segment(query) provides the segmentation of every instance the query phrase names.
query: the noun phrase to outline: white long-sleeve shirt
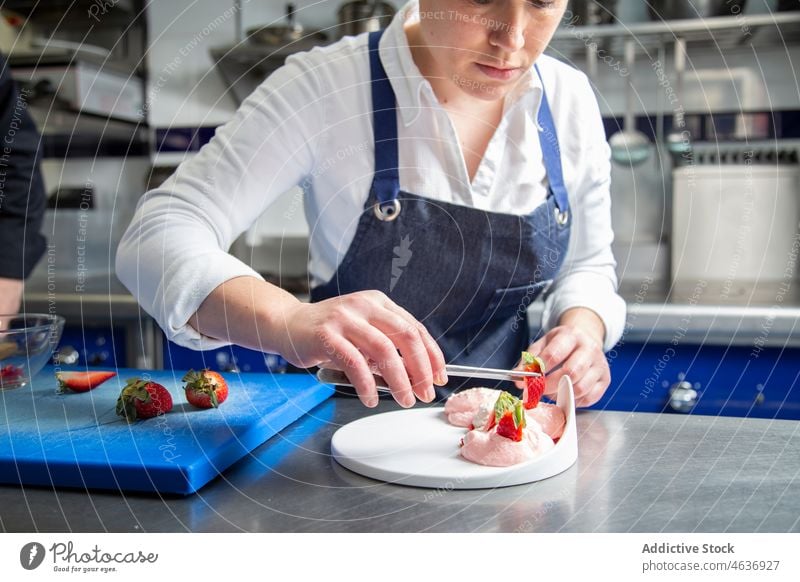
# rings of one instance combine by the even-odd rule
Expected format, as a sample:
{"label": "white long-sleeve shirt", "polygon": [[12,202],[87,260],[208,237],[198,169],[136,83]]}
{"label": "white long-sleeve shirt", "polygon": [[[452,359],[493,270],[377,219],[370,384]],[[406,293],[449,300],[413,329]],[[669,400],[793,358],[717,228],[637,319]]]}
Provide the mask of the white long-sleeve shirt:
{"label": "white long-sleeve shirt", "polygon": [[[351,242],[372,182],[374,167],[370,73],[366,34],[289,57],[285,65],[264,81],[196,156],[184,162],[163,185],[144,194],[117,251],[117,276],[172,341],[193,349],[212,349],[229,343],[203,336],[186,323],[210,292],[225,281],[240,276],[262,277],[227,251],[237,237],[252,225],[275,199],[295,185],[302,185],[306,218],[310,227],[310,273],[312,287],[331,279]],[[541,80],[532,68],[506,98],[503,116],[487,148],[474,179],[470,182],[455,129],[413,60],[403,28],[407,19],[418,18],[418,4],[413,0],[399,12],[381,39],[379,53],[397,98],[400,188],[431,199],[503,213],[528,214],[546,199],[547,184],[536,120],[542,91]],[[611,242],[609,150],[595,96],[585,74],[548,56],[537,59],[556,126],[573,221],[565,262],[545,299],[542,328],[555,327],[561,313],[574,306],[589,307],[601,317],[606,327],[605,350],[610,349],[622,335],[626,307],[618,293]]]}

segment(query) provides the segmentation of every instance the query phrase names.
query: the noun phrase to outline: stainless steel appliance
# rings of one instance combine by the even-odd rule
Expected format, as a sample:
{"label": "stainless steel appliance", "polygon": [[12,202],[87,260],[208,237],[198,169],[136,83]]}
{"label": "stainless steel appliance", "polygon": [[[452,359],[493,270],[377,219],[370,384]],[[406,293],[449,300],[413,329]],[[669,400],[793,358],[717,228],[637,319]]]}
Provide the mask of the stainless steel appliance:
{"label": "stainless steel appliance", "polygon": [[615,22],[615,13],[617,4],[617,0],[570,0],[568,7],[570,17],[575,25],[586,25],[611,24]]}
{"label": "stainless steel appliance", "polygon": [[28,96],[32,115],[42,133],[51,134],[60,132],[111,131],[124,127],[128,133],[139,123],[144,121],[144,84],[142,79],[87,61],[78,60],[69,64],[59,64],[29,67],[16,65],[11,73]]}
{"label": "stainless steel appliance", "polygon": [[252,43],[270,46],[274,48],[280,47],[284,45],[302,40],[306,42],[310,40],[323,41],[327,39],[327,34],[321,30],[313,29],[308,29],[296,20],[295,14],[296,10],[294,4],[290,3],[286,5],[286,24],[276,24],[249,29],[247,32],[247,40]]}
{"label": "stainless steel appliance", "polygon": [[704,295],[707,300],[732,300],[739,296],[746,298],[765,290],[764,301],[778,303],[795,280],[798,249],[800,242],[800,166],[787,161],[797,158],[797,147],[785,146],[777,151],[774,147],[752,148],[741,144],[728,146],[716,144],[714,148],[695,152],[694,163],[673,170],[673,211],[671,268],[673,287],[677,295]]}
{"label": "stainless steel appliance", "polygon": [[[34,121],[45,136],[68,135],[70,143],[76,140],[92,144],[115,139],[127,145],[146,143],[147,137],[142,125],[145,120],[144,61],[141,57],[147,45],[144,19],[140,15],[144,4],[139,0],[125,0],[103,3],[91,0],[40,2],[14,0],[5,3],[3,8],[16,10],[18,22],[14,29],[15,38],[7,59],[13,76],[22,89]],[[106,151],[91,151],[91,156],[103,155]],[[44,155],[54,155],[52,148]]]}
{"label": "stainless steel appliance", "polygon": [[338,13],[340,36],[356,35],[366,32],[373,32],[386,27],[391,21],[395,13],[394,7],[387,2],[380,0],[353,0],[344,4],[339,8]]}

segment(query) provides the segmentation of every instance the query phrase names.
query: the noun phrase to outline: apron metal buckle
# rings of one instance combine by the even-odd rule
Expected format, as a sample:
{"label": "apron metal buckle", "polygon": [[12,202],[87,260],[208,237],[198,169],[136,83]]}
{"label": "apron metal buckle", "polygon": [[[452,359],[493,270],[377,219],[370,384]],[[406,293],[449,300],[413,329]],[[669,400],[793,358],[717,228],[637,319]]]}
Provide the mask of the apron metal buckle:
{"label": "apron metal buckle", "polygon": [[382,221],[389,222],[395,220],[400,213],[401,207],[399,200],[395,199],[394,200],[384,203],[377,202],[374,206],[374,212],[377,218]]}
{"label": "apron metal buckle", "polygon": [[570,211],[566,210],[562,212],[556,207],[554,210],[555,218],[558,225],[562,227],[566,225],[569,219],[569,212]]}

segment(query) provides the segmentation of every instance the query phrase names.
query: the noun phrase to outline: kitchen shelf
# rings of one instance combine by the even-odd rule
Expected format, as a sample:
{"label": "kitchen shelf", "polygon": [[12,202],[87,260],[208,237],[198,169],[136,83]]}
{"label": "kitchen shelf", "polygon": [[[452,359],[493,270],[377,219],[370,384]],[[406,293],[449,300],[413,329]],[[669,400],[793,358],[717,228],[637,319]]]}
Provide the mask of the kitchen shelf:
{"label": "kitchen shelf", "polygon": [[230,94],[238,107],[272,72],[284,64],[286,58],[296,52],[310,50],[318,46],[325,46],[336,39],[329,39],[321,40],[315,36],[280,45],[267,45],[250,42],[246,42],[214,48],[210,50],[210,54],[223,81],[230,89]]}
{"label": "kitchen shelf", "polygon": [[633,37],[644,50],[656,49],[664,43],[669,43],[679,37],[683,38],[689,43],[702,43],[717,47],[721,50],[744,46],[780,45],[800,42],[800,11],[770,14],[743,16],[726,16],[639,23],[606,25],[579,26],[567,24],[561,26],[556,32],[550,44],[550,51],[555,54],[572,55],[585,53],[589,44],[596,42],[597,46],[612,54],[622,55],[624,40]]}
{"label": "kitchen shelf", "polygon": [[19,13],[26,17],[33,17],[36,21],[59,26],[64,26],[66,21],[88,20],[90,24],[94,22],[98,23],[102,20],[105,25],[113,24],[118,25],[130,25],[131,18],[142,14],[145,4],[142,0],[117,0],[104,2],[96,0],[49,0],[45,2],[38,0],[6,0],[3,4],[3,8]]}

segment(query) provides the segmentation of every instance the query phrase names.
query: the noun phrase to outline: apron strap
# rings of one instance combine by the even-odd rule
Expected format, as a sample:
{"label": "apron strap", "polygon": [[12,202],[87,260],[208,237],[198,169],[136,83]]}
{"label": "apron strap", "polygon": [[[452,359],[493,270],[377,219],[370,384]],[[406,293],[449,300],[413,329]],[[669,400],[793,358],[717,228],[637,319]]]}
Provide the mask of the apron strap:
{"label": "apron strap", "polygon": [[544,87],[544,82],[537,64],[535,68],[542,83],[542,94],[538,117],[538,123],[542,129],[539,133],[539,137],[550,190],[554,196],[556,204],[560,212],[565,216],[569,208],[568,194],[564,183],[559,144],[554,122]]}
{"label": "apron strap", "polygon": [[399,193],[399,173],[398,136],[395,95],[380,59],[379,50],[379,42],[384,30],[369,33],[369,46],[373,111],[373,126],[375,157],[375,172],[372,187],[380,207],[397,200]]}
{"label": "apron strap", "polygon": [[[380,59],[379,50],[379,43],[384,30],[369,33],[368,41],[370,60],[372,101],[373,105],[373,130],[375,154],[375,172],[372,185],[377,201],[381,207],[398,199],[399,191],[399,173],[398,136],[395,95]],[[549,187],[560,213],[565,216],[569,208],[568,194],[564,184],[559,145],[555,125],[544,88],[544,83],[538,65],[534,65],[543,87],[538,122],[542,129],[539,136]]]}

